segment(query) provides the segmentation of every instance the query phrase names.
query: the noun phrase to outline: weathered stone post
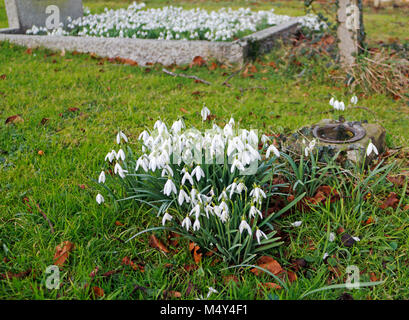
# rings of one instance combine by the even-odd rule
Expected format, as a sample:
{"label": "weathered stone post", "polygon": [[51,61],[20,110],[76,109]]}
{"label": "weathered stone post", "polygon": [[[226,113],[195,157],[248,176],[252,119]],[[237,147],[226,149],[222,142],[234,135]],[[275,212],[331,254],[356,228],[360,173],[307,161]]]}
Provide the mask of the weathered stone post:
{"label": "weathered stone post", "polygon": [[341,64],[345,67],[349,67],[354,64],[356,56],[362,46],[362,43],[364,36],[362,17],[362,0],[338,0],[338,4],[337,19],[339,23],[337,33],[339,41],[339,47],[341,59]]}
{"label": "weathered stone post", "polygon": [[9,28],[16,29],[23,33],[34,25],[38,27],[46,27],[50,29],[57,27],[61,23],[65,23],[68,17],[75,19],[83,16],[82,0],[5,0],[5,4],[9,23]]}

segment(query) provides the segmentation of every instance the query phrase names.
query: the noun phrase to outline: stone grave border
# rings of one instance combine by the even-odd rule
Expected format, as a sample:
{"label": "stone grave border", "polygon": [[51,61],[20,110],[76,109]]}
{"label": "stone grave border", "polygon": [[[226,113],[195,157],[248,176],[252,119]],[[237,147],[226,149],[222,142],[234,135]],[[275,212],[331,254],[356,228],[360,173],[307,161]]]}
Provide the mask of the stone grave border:
{"label": "stone grave border", "polygon": [[143,39],[86,37],[72,36],[42,36],[19,34],[19,29],[13,28],[0,29],[0,41],[8,41],[17,45],[33,48],[42,47],[57,51],[75,51],[83,53],[92,53],[101,57],[130,59],[142,66],[153,63],[159,63],[166,66],[173,65],[181,65],[190,63],[195,56],[200,56],[206,60],[214,59],[221,63],[237,64],[241,65],[248,59],[271,50],[279,38],[284,41],[297,31],[299,27],[299,18],[292,18],[288,22],[259,31],[235,41],[227,42],[219,42],[195,40],[190,41],[182,40],[165,40]]}

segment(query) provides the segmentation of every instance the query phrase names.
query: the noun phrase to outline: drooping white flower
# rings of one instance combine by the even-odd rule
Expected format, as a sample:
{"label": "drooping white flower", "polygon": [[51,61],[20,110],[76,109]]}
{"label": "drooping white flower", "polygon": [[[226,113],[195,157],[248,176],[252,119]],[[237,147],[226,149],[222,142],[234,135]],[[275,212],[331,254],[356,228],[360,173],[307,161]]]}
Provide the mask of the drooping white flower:
{"label": "drooping white flower", "polygon": [[182,227],[185,227],[188,232],[192,224],[190,218],[189,220],[189,216],[185,216],[187,217],[182,221]]}
{"label": "drooping white flower", "polygon": [[201,227],[199,219],[196,219],[193,225],[193,229],[194,231],[198,231],[200,228]]}
{"label": "drooping white flower", "polygon": [[123,169],[120,165],[119,163],[116,163],[114,167],[114,173],[117,174],[123,179],[127,176],[124,174],[128,172],[128,171]]}
{"label": "drooping white flower", "polygon": [[219,196],[218,198],[219,202],[221,199],[227,199],[228,197],[227,192],[226,194],[226,189],[223,189],[223,190]]}
{"label": "drooping white flower", "polygon": [[358,101],[358,99],[356,95],[352,96],[350,101],[351,103],[356,105]]}
{"label": "drooping white flower", "polygon": [[336,237],[334,232],[331,232],[329,235],[329,241],[331,242],[335,241],[335,239]]}
{"label": "drooping white flower", "polygon": [[226,191],[230,191],[229,198],[231,199],[234,192],[236,191],[237,185],[236,178],[226,189]]}
{"label": "drooping white flower", "polygon": [[189,172],[186,171],[183,177],[182,176],[181,184],[184,185],[185,185],[186,180],[188,180],[193,187],[194,183],[192,177],[189,173]]}
{"label": "drooping white flower", "polygon": [[237,193],[241,194],[243,190],[247,191],[247,187],[246,186],[243,182],[239,182],[241,183],[238,183],[236,190]]}
{"label": "drooping white flower", "polygon": [[162,225],[164,226],[167,221],[170,221],[174,218],[166,211],[162,219]]}
{"label": "drooping white flower", "polygon": [[370,156],[373,151],[376,155],[380,154],[378,152],[378,150],[374,144],[370,141],[366,150],[366,155],[369,156]]}
{"label": "drooping white flower", "polygon": [[209,109],[205,106],[204,106],[201,111],[202,121],[206,121],[208,117],[211,113]]}
{"label": "drooping white flower", "polygon": [[165,195],[170,196],[171,193],[177,194],[176,186],[175,185],[171,179],[169,178],[165,184],[164,187],[163,192]]}
{"label": "drooping white flower", "polygon": [[264,192],[260,187],[256,186],[255,185],[253,189],[250,193],[250,196],[254,198],[258,201],[262,200],[262,198],[266,198],[266,194]]}
{"label": "drooping white flower", "polygon": [[103,203],[105,201],[103,196],[101,194],[97,194],[96,198],[96,202],[99,204]]}
{"label": "drooping white flower", "polygon": [[149,160],[145,157],[147,156],[140,156],[142,157],[138,158],[135,169],[135,171],[138,171],[139,167],[142,167],[145,172],[148,172],[149,168]]}
{"label": "drooping white flower", "polygon": [[352,236],[353,239],[357,242],[361,241],[360,240],[360,238],[355,236]]}
{"label": "drooping white flower", "polygon": [[290,224],[293,225],[291,226],[297,227],[301,226],[302,222],[303,221],[296,221]]}
{"label": "drooping white flower", "polygon": [[345,105],[343,101],[342,100],[339,104],[339,110],[344,111],[345,109]]}
{"label": "drooping white flower", "polygon": [[270,141],[270,138],[264,134],[261,136],[261,141],[263,145]]}
{"label": "drooping white flower", "polygon": [[196,176],[197,181],[199,182],[202,177],[205,177],[205,173],[204,172],[200,166],[196,166],[193,170],[191,176]]}
{"label": "drooping white flower", "polygon": [[252,205],[249,211],[249,217],[251,218],[255,218],[257,214],[262,218],[262,212],[253,205],[253,207]]}
{"label": "drooping white flower", "polygon": [[196,204],[192,209],[189,214],[189,216],[193,214],[195,215],[195,216],[197,220],[200,215],[200,204]]}
{"label": "drooping white flower", "polygon": [[98,179],[98,183],[105,183],[106,179],[105,173],[106,172],[102,171],[101,172]]}
{"label": "drooping white flower", "polygon": [[326,251],[323,256],[323,260],[325,260],[329,255]]}
{"label": "drooping white flower", "polygon": [[116,141],[118,145],[119,144],[121,143],[121,139],[122,139],[127,143],[128,143],[128,139],[126,135],[121,131],[119,131],[116,137]]}
{"label": "drooping white flower", "polygon": [[116,157],[117,160],[121,159],[123,162],[125,159],[125,154],[123,150],[121,149],[120,149],[117,154]]}
{"label": "drooping white flower", "polygon": [[237,157],[236,157],[233,162],[231,168],[231,173],[233,173],[236,168],[241,171],[244,171],[245,169],[242,163],[242,162],[239,161]]}
{"label": "drooping white flower", "polygon": [[191,200],[189,196],[182,188],[182,186],[181,185],[180,190],[178,198],[178,202],[180,206],[185,202],[190,203]]}
{"label": "drooping white flower", "polygon": [[278,149],[272,144],[268,147],[268,148],[266,152],[266,158],[269,158],[270,156],[271,151],[273,151],[273,152],[277,158],[280,157],[280,153]]}
{"label": "drooping white flower", "polygon": [[204,207],[204,211],[205,213],[207,218],[209,218],[209,214],[213,214],[214,209],[213,208],[210,204],[208,204]]}
{"label": "drooping white flower", "polygon": [[330,105],[333,106],[334,106],[335,101],[334,97],[331,97],[330,101],[329,102]]}
{"label": "drooping white flower", "polygon": [[256,237],[258,244],[261,244],[261,240],[260,242],[261,237],[265,237],[263,238],[268,239],[267,235],[259,229],[257,227],[256,233]]}
{"label": "drooping white flower", "polygon": [[106,161],[108,160],[111,164],[112,162],[116,157],[116,153],[115,150],[112,150],[110,153],[109,151],[105,158],[105,162]]}
{"label": "drooping white flower", "polygon": [[174,133],[174,134],[178,134],[181,130],[183,127],[184,129],[184,124],[182,120],[180,119],[176,121],[175,121],[172,126],[171,128]]}
{"label": "drooping white flower", "polygon": [[150,136],[149,133],[145,130],[138,136],[138,140],[141,140],[141,138],[144,142],[145,143]]}
{"label": "drooping white flower", "polygon": [[247,231],[250,236],[252,235],[252,231],[250,225],[246,222],[247,221],[243,218],[239,226],[239,230],[240,234],[242,234],[244,230],[248,230]]}
{"label": "drooping white flower", "polygon": [[211,294],[216,293],[218,293],[218,291],[211,287],[209,287],[209,291],[206,298],[208,299],[211,295]]}

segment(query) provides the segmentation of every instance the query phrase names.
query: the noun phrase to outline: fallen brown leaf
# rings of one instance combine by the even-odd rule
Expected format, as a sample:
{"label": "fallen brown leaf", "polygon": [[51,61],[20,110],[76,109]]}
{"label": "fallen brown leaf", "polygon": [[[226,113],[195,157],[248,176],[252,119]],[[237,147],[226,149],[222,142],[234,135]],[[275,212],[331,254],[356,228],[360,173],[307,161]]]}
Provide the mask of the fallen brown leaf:
{"label": "fallen brown leaf", "polygon": [[152,234],[149,239],[149,245],[153,248],[158,249],[163,252],[165,253],[169,253],[169,251],[165,245],[158,239],[156,237],[154,234]]}
{"label": "fallen brown leaf", "polygon": [[95,296],[98,297],[103,297],[105,294],[103,289],[95,286],[95,287],[92,288],[92,290]]}
{"label": "fallen brown leaf", "polygon": [[58,246],[56,247],[56,251],[54,257],[54,264],[58,266],[62,267],[67,259],[69,254],[74,248],[74,244],[68,241],[65,241]]}
{"label": "fallen brown leaf", "polygon": [[[272,274],[277,275],[283,271],[283,270],[279,263],[271,257],[269,256],[263,256],[258,260],[257,264],[259,267],[267,270],[271,272]],[[264,273],[265,272],[261,270],[256,268],[254,268],[250,270],[251,272],[258,276],[259,275]]]}
{"label": "fallen brown leaf", "polygon": [[279,290],[283,289],[282,288],[281,286],[275,283],[271,282],[267,282],[267,283],[258,284],[262,287],[264,287],[268,289]]}
{"label": "fallen brown leaf", "polygon": [[8,117],[5,122],[5,124],[16,123],[20,123],[24,122],[24,119],[19,115],[14,115],[9,117]]}
{"label": "fallen brown leaf", "polygon": [[395,192],[391,192],[388,197],[383,203],[380,207],[381,209],[385,209],[389,207],[396,209],[397,206],[399,202],[399,198],[398,200],[397,195]]}

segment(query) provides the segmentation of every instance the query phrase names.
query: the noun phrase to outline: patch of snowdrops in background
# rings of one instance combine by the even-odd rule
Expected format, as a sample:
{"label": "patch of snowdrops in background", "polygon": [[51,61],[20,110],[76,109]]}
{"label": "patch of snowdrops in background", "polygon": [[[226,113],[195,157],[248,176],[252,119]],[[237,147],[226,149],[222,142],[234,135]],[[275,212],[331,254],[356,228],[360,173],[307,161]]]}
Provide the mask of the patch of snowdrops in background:
{"label": "patch of snowdrops in background", "polygon": [[[28,30],[26,34],[43,35],[66,35],[105,37],[135,38],[167,40],[196,40],[229,41],[268,27],[281,24],[290,20],[290,16],[274,14],[274,10],[264,11],[252,11],[248,8],[241,8],[237,10],[223,8],[218,11],[209,12],[199,8],[188,10],[178,7],[169,6],[156,9],[145,9],[145,3],[134,3],[126,9],[113,10],[106,9],[102,14],[91,14],[88,10],[84,17],[74,20],[68,19],[65,27],[61,24],[59,28],[48,30],[43,27],[39,28],[35,26]],[[319,21],[316,15],[307,15],[299,18],[301,25],[312,30],[319,30],[326,27],[325,23]]]}
{"label": "patch of snowdrops in background", "polygon": [[[128,138],[121,130],[117,136],[117,143],[121,146],[118,151],[112,150],[105,157],[106,169],[100,173],[98,182],[103,185],[113,199],[121,201],[136,201],[151,208],[158,218],[157,226],[144,231],[150,231],[164,228],[179,234],[199,245],[202,249],[213,251],[227,262],[242,263],[251,261],[257,253],[280,245],[270,222],[276,215],[280,215],[301,199],[302,195],[280,211],[267,216],[263,215],[268,207],[268,202],[272,195],[287,197],[278,191],[282,184],[273,184],[273,179],[283,172],[283,165],[277,160],[282,156],[270,137],[262,134],[260,146],[257,131],[240,129],[233,118],[223,128],[213,123],[212,129],[203,132],[193,128],[187,129],[182,119],[175,121],[169,129],[164,122],[158,120],[151,131],[144,130],[139,136],[141,147],[141,154],[136,157],[128,145],[125,149]],[[203,121],[207,121],[210,111],[205,106],[201,113]],[[108,168],[113,168],[113,175],[108,183],[106,173]],[[101,205],[106,199],[98,193],[96,200]],[[121,200],[119,190],[126,190]]]}

